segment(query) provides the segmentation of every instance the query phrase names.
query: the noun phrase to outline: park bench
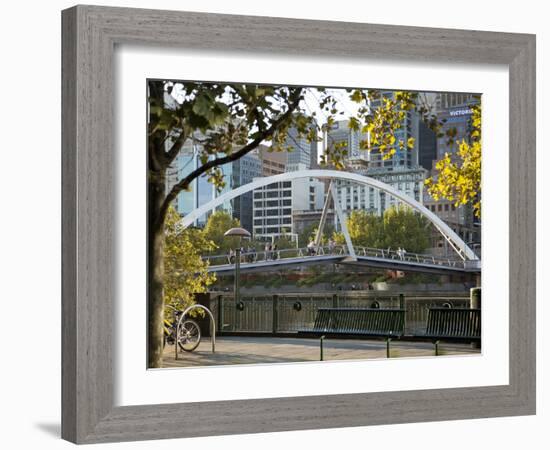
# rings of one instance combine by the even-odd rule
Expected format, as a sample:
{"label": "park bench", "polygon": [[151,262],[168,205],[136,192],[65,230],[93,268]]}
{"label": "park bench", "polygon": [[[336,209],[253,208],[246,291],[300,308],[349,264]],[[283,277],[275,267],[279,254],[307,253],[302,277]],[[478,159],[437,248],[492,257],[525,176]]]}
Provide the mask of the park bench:
{"label": "park bench", "polygon": [[432,339],[435,347],[435,355],[439,356],[439,345],[440,341],[481,342],[481,310],[477,309],[434,307],[428,309],[428,316],[425,337]]}
{"label": "park bench", "polygon": [[313,328],[297,330],[299,335],[315,335],[321,338],[320,344],[321,348],[321,361],[323,358],[323,339],[328,336],[333,337],[367,337],[384,338],[386,341],[386,349],[387,357],[390,358],[390,343],[393,338],[399,338],[404,334],[405,309],[352,308],[319,308],[317,312]]}

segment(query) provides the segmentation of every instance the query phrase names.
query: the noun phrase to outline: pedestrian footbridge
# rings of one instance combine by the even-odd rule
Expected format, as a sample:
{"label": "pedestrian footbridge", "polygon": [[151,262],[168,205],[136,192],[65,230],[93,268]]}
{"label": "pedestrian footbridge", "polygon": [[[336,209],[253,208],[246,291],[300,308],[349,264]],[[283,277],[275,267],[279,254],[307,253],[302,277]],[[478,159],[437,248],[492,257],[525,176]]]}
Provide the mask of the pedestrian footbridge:
{"label": "pedestrian footbridge", "polygon": [[[355,255],[350,254],[344,244],[336,246],[322,246],[311,248],[298,248],[259,252],[253,251],[244,251],[240,256],[240,272],[265,272],[315,264],[343,264],[391,270],[444,274],[459,273],[479,273],[481,269],[481,260],[463,260],[459,258],[446,258],[430,255],[405,252],[399,250],[370,248],[366,247],[354,247]],[[235,255],[215,255],[203,257],[209,262],[208,271],[218,274],[232,274],[235,270]]]}

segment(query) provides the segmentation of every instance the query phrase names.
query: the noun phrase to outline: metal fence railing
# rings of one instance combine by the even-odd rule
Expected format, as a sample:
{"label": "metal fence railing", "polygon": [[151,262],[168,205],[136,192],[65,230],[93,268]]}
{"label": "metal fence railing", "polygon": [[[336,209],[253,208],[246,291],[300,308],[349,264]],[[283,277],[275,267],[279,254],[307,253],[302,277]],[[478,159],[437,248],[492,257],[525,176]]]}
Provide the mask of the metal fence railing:
{"label": "metal fence railing", "polygon": [[217,295],[212,296],[210,306],[215,317],[219,332],[226,333],[242,333],[251,332],[271,334],[284,333],[293,333],[300,329],[313,326],[318,308],[337,307],[370,308],[370,307],[395,308],[404,307],[406,311],[405,320],[405,335],[414,335],[423,334],[425,330],[429,308],[437,307],[466,308],[470,307],[469,293],[454,293],[447,295],[419,295],[405,296],[401,299],[397,294],[362,293],[345,293],[293,294],[242,296],[237,303],[231,294]]}

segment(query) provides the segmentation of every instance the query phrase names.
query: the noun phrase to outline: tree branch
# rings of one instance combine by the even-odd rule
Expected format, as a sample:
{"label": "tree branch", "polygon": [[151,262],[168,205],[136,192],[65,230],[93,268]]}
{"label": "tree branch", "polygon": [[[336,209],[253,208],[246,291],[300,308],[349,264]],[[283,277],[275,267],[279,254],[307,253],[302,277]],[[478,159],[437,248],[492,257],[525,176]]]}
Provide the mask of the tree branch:
{"label": "tree branch", "polygon": [[183,146],[188,137],[183,129],[172,145],[169,150],[165,152],[165,157],[166,155],[168,165],[172,163],[172,162],[176,157]]}
{"label": "tree branch", "polygon": [[302,89],[298,89],[291,95],[288,110],[277,119],[273,121],[271,126],[266,130],[261,132],[259,136],[236,152],[223,157],[214,159],[207,162],[196,169],[176,184],[173,187],[166,197],[161,208],[158,220],[162,222],[164,220],[170,204],[177,196],[181,191],[187,189],[193,180],[215,167],[237,160],[254,149],[265,140],[271,137],[277,131],[278,127],[288,119],[298,106],[301,98]]}

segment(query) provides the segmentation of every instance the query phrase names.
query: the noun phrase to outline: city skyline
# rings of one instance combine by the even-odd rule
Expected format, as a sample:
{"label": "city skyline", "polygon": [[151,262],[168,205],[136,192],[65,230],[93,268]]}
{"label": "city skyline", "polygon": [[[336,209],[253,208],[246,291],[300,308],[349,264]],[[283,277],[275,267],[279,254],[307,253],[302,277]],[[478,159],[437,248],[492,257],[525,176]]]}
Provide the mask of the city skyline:
{"label": "city skyline", "polygon": [[[290,128],[284,144],[294,149],[289,152],[269,152],[270,146],[264,142],[260,148],[255,150],[236,162],[220,167],[226,178],[226,186],[219,192],[203,177],[196,179],[189,192],[181,192],[175,201],[176,210],[182,216],[225,192],[250,182],[259,177],[291,170],[318,168],[321,155],[329,145],[342,141],[347,147],[346,170],[369,176],[389,184],[424,204],[433,212],[452,224],[458,233],[472,242],[479,240],[479,232],[473,228],[473,220],[467,207],[456,207],[448,201],[431,199],[423,183],[432,174],[435,164],[445,151],[452,151],[444,137],[437,138],[434,132],[427,127],[418,114],[413,111],[407,113],[399,137],[405,140],[410,137],[415,138],[415,147],[397,152],[390,160],[383,161],[378,157],[376,146],[369,152],[360,149],[360,141],[369,137],[359,131],[352,130],[348,127],[349,119],[337,120],[328,131],[322,134],[319,142],[308,142],[304,136],[298,135],[295,128]],[[234,217],[257,238],[276,238],[285,234],[298,235],[297,231],[305,227],[303,220],[310,221],[320,213],[319,203],[323,203],[327,191],[320,192],[319,188],[301,185],[301,189],[313,191],[315,198],[311,197],[309,203],[293,194],[291,204],[274,206],[274,201],[270,200],[271,209],[262,210],[258,201],[253,202],[253,193],[246,194],[226,204],[221,208]],[[429,93],[430,100],[435,108],[437,116],[445,118],[444,131],[453,126],[457,129],[456,140],[467,138],[471,111],[470,107],[478,102],[474,94],[454,93]],[[337,182],[337,200],[347,215],[357,209],[380,215],[388,208],[397,204],[391,196],[349,183]],[[183,176],[199,164],[195,144],[183,148],[177,160],[176,178]],[[278,157],[279,170],[269,172],[267,166],[274,163],[268,157]],[[381,91],[381,97],[393,98],[393,91]],[[202,227],[208,217],[203,217],[195,224]],[[342,95],[340,102],[354,103]],[[445,242],[440,240],[433,246],[444,246]],[[340,229],[337,220],[333,218],[335,229]],[[375,108],[380,106],[380,101],[370,106]],[[310,211],[305,219],[305,211]],[[333,88],[332,92],[342,91]],[[272,208],[278,209],[276,214]]]}

